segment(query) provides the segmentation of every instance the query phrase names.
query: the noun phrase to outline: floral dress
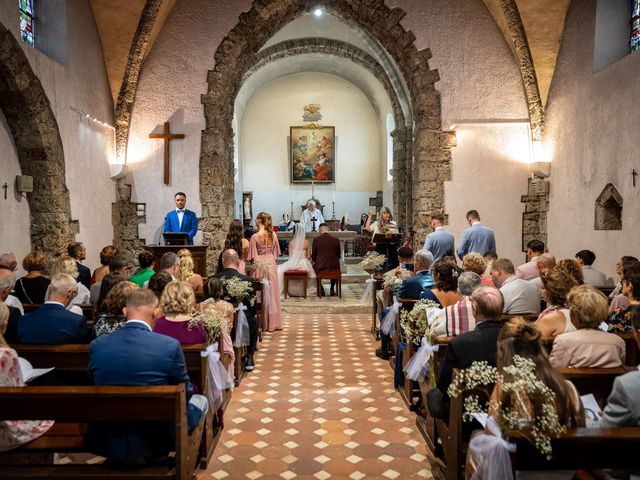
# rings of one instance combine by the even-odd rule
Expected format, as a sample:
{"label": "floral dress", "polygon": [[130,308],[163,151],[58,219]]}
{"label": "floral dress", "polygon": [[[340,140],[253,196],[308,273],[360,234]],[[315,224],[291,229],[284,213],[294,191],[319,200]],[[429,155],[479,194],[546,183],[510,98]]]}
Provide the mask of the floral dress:
{"label": "floral dress", "polygon": [[[0,452],[7,451],[21,446],[39,437],[49,430],[54,423],[52,420],[6,420],[0,422]],[[25,385],[23,381],[16,351],[7,347],[0,347],[0,386],[9,387],[21,387]]]}

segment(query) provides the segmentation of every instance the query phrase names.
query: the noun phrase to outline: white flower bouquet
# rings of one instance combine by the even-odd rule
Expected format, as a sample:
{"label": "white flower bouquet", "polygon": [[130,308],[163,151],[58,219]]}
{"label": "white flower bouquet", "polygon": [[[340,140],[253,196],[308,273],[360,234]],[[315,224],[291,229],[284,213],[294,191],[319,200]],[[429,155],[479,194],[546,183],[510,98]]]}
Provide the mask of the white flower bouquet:
{"label": "white flower bouquet", "polygon": [[251,282],[242,280],[236,277],[231,277],[222,279],[223,288],[225,293],[224,300],[237,304],[242,302],[243,303],[253,306],[255,302],[255,296]]}
{"label": "white flower bouquet", "polygon": [[228,331],[228,327],[226,318],[219,314],[214,305],[205,305],[202,313],[198,313],[191,318],[188,323],[188,328],[199,328],[203,333],[206,339],[206,343],[209,345],[217,341],[222,333]]}
{"label": "white flower bouquet", "polygon": [[500,392],[499,399],[486,402],[481,402],[478,394],[469,395],[465,398],[463,420],[471,421],[477,413],[491,412],[503,435],[510,430],[518,430],[531,442],[540,453],[551,459],[552,455],[551,438],[564,432],[567,428],[560,424],[555,405],[555,393],[542,381],[535,376],[536,365],[532,360],[515,355],[513,359],[513,364],[504,368],[501,373],[494,367],[489,366],[487,362],[474,362],[471,367],[463,370],[454,379],[448,390],[449,396],[453,398],[466,391],[481,390],[486,393],[487,398],[491,398],[491,390],[496,386]]}
{"label": "white flower bouquet", "polygon": [[386,272],[383,276],[383,285],[385,289],[390,290],[394,290],[402,285],[403,279],[398,276],[395,270],[390,270],[392,271]]}
{"label": "white flower bouquet", "polygon": [[359,264],[362,269],[370,273],[372,273],[380,269],[384,264],[386,260],[386,256],[381,254],[377,252],[371,251],[366,254],[363,260]]}
{"label": "white flower bouquet", "polygon": [[414,305],[411,311],[402,310],[400,324],[403,337],[407,343],[420,344],[422,337],[433,337],[432,333],[430,329],[430,325],[433,320],[441,310],[436,303],[431,300],[419,300]]}

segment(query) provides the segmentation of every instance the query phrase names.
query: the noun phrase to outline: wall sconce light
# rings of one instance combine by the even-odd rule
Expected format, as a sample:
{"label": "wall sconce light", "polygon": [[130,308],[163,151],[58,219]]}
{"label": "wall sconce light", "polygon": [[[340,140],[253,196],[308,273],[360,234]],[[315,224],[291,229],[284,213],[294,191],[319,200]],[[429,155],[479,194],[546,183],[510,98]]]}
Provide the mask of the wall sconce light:
{"label": "wall sconce light", "polygon": [[533,162],[531,165],[531,171],[534,176],[540,178],[545,178],[549,177],[550,173],[550,168],[551,164],[548,162]]}
{"label": "wall sconce light", "polygon": [[136,213],[138,217],[144,217],[146,213],[146,204],[144,203],[140,203],[136,204]]}

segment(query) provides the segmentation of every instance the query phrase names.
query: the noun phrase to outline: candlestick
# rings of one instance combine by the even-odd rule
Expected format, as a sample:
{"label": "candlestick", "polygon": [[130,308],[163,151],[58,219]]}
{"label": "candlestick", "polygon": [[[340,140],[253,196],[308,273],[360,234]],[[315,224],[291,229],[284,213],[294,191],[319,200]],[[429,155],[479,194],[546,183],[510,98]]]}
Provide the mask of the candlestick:
{"label": "candlestick", "polygon": [[312,179],[311,186],[311,199],[315,198],[314,197],[314,182]]}
{"label": "candlestick", "polygon": [[293,221],[294,217],[294,203],[292,198],[291,205],[291,218]]}
{"label": "candlestick", "polygon": [[332,200],[332,216],[331,220],[336,220],[335,213],[335,198],[333,202]]}
{"label": "candlestick", "polygon": [[335,202],[335,191],[332,191],[332,201]]}

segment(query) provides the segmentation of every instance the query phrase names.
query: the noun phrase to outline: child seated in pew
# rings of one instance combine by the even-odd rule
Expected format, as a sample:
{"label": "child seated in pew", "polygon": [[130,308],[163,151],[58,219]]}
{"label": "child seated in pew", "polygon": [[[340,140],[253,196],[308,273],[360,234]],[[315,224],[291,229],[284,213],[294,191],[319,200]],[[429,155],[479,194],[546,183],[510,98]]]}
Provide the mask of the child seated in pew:
{"label": "child seated in pew", "polygon": [[220,279],[215,277],[210,277],[204,286],[205,300],[197,306],[202,313],[208,308],[214,308],[218,314],[225,318],[227,322],[227,331],[223,330],[222,339],[223,345],[219,345],[219,350],[225,355],[229,356],[229,361],[227,369],[230,378],[234,378],[234,363],[235,357],[232,340],[230,334],[234,320],[234,308],[232,304],[222,299],[223,295],[223,287]]}
{"label": "child seated in pew", "polygon": [[569,307],[571,320],[577,330],[559,335],[555,337],[550,357],[551,364],[556,368],[614,368],[622,366],[625,358],[626,350],[624,341],[617,335],[599,330],[599,326],[608,316],[608,304],[606,296],[593,286],[585,284],[573,288],[569,293],[567,302]]}
{"label": "child seated in pew", "polygon": [[[21,446],[41,436],[50,429],[54,422],[50,420],[13,420],[11,421],[0,421],[0,452],[4,452]],[[22,376],[20,367],[18,361],[18,354],[6,342],[3,336],[6,330],[9,316],[9,308],[2,302],[0,302],[0,386],[5,387],[21,387],[25,385]]]}
{"label": "child seated in pew", "polygon": [[[585,424],[584,412],[578,392],[571,382],[564,379],[551,365],[542,344],[542,334],[536,326],[520,317],[516,317],[506,322],[500,333],[497,343],[497,368],[501,370],[513,364],[513,358],[517,355],[534,361],[536,365],[535,375],[555,393],[555,405],[560,424],[570,427],[581,427]],[[502,441],[491,441],[499,432],[496,422],[497,412],[490,408],[485,430],[474,433],[470,442],[467,458],[467,470],[474,471],[474,478],[483,479],[512,478],[511,464],[508,453],[503,457],[495,450],[506,449]],[[532,472],[518,472],[517,478],[562,478],[573,479],[576,472]],[[503,404],[509,405],[511,393],[502,391],[501,386],[497,383],[491,395],[491,401],[501,400]],[[542,405],[535,399],[528,399],[536,417]]]}

